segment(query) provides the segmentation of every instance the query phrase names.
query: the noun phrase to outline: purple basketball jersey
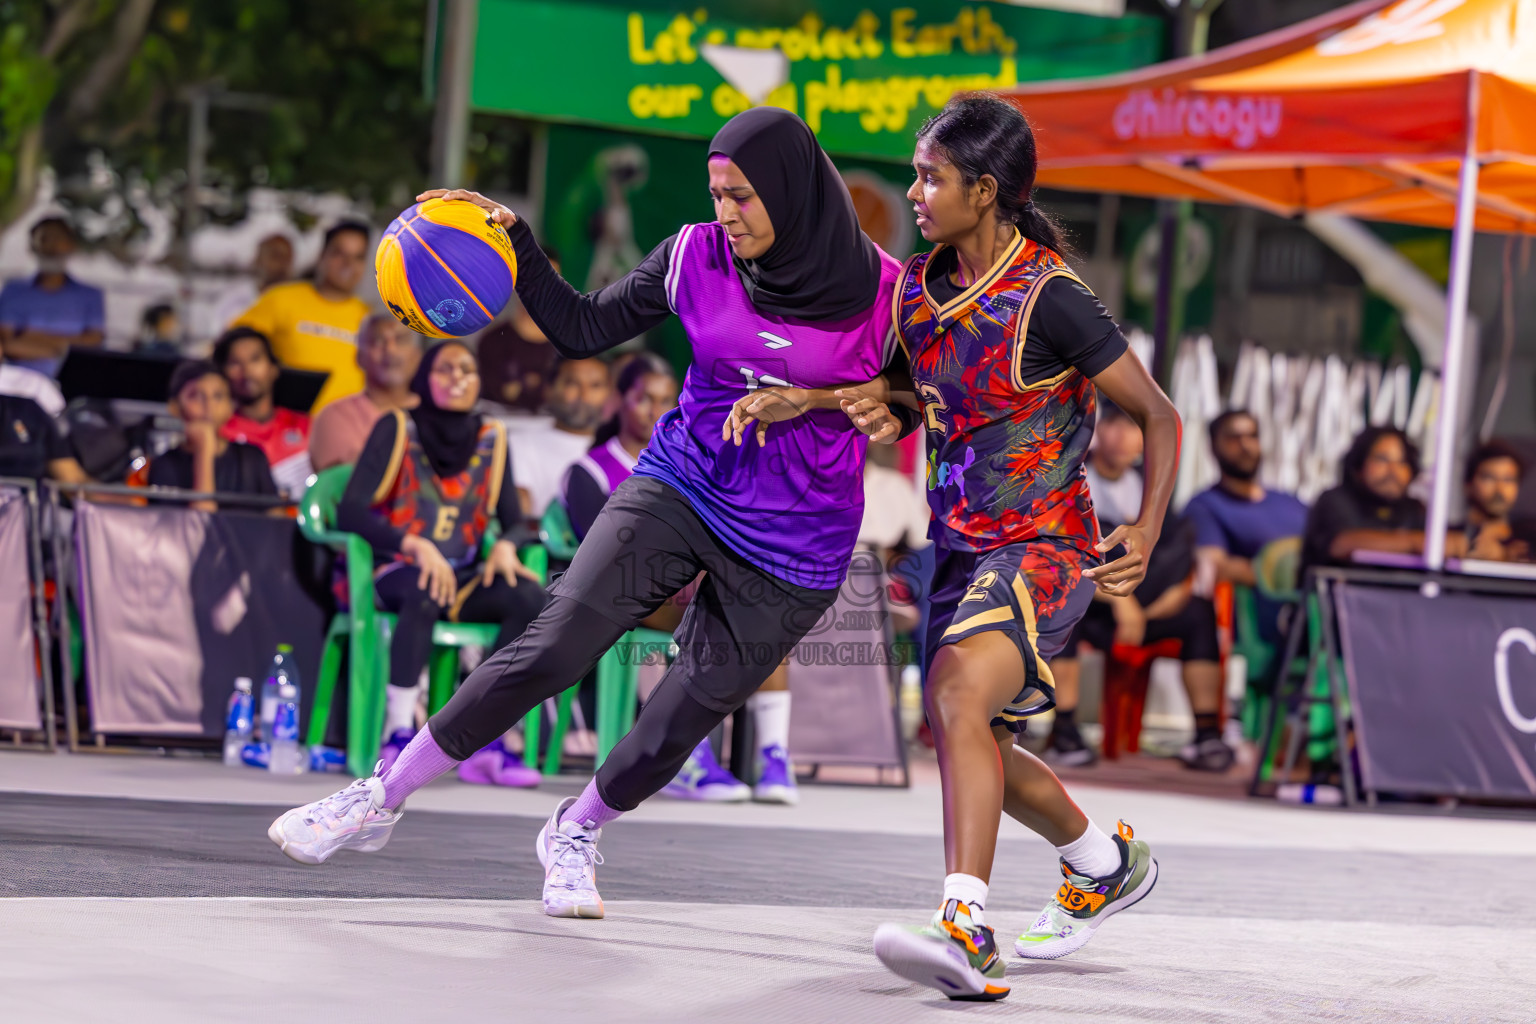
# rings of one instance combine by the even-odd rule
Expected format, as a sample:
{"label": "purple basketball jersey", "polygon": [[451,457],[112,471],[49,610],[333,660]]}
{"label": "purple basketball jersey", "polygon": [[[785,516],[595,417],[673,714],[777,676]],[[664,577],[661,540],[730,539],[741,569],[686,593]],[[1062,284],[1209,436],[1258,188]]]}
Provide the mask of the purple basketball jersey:
{"label": "purple basketball jersey", "polygon": [[707,525],[727,546],[760,568],[795,585],[817,589],[839,587],[845,575],[863,512],[863,459],[867,440],[839,409],[814,410],[791,421],[769,424],[766,443],[760,447],[753,432],[739,446],[720,437],[731,406],[749,391],[764,386],[825,387],[867,381],[882,372],[893,345],[891,298],[900,263],[883,254],[880,289],[867,311],[842,321],[816,322],[758,312],[739,279],[723,226],[712,223],[684,227],[674,244],[666,280],[669,302],[689,334],[694,357],[683,384],[678,407],[660,419],[634,473],[660,479],[684,494]]}
{"label": "purple basketball jersey", "polygon": [[636,460],[624,447],[617,435],[602,445],[592,448],[571,467],[581,467],[610,495],[635,470]]}

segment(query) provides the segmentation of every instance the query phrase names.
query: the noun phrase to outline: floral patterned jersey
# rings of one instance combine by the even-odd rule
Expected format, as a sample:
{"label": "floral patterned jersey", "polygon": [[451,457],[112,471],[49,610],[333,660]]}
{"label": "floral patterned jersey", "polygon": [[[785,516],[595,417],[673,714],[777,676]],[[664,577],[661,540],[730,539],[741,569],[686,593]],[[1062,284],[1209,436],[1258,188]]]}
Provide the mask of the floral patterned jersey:
{"label": "floral patterned jersey", "polygon": [[[929,536],[948,550],[980,552],[1039,537],[1051,538],[1098,560],[1092,549],[1100,537],[1082,465],[1093,433],[1096,393],[1086,373],[1098,373],[1124,350],[1123,338],[1056,252],[1018,235],[986,275],[947,301],[939,301],[934,286],[955,258],[944,246],[909,258],[896,285],[894,317],[924,412],[928,443],[927,490],[933,518]],[[1109,331],[1099,338],[1052,338],[1030,331],[1030,321],[1047,281],[1067,277],[1099,311]],[[1052,345],[1055,353],[1026,352],[1026,345]],[[1060,371],[1036,378],[1041,365]]]}

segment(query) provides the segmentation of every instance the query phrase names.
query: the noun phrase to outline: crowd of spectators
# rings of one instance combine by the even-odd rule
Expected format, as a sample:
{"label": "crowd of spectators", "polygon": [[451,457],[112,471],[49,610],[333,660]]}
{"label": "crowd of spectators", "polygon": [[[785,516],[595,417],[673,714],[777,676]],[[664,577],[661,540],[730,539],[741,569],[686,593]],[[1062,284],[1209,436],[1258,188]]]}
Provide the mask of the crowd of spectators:
{"label": "crowd of spectators", "polygon": [[[1178,755],[1191,768],[1220,772],[1232,766],[1234,753],[1223,736],[1221,648],[1214,597],[1221,584],[1247,588],[1253,597],[1255,639],[1267,645],[1281,644],[1301,582],[1310,567],[1362,565],[1414,566],[1425,545],[1426,508],[1411,492],[1421,470],[1419,451],[1404,432],[1392,426],[1369,426],[1357,436],[1341,463],[1341,484],[1321,494],[1310,508],[1292,495],[1268,489],[1260,483],[1263,446],[1258,419],[1244,410],[1228,410],[1209,423],[1209,441],[1221,475],[1216,484],[1194,496],[1180,513],[1170,512],[1144,581],[1132,598],[1097,598],[1053,668],[1058,704],[1045,756],[1059,764],[1088,765],[1097,759],[1076,723],[1080,651],[1094,648],[1114,663],[1162,641],[1177,641],[1184,685],[1196,725],[1194,740]],[[1465,521],[1450,526],[1445,543],[1448,557],[1507,562],[1531,561],[1533,526],[1512,518],[1526,464],[1515,447],[1496,439],[1479,446],[1467,459],[1464,479]],[[1138,516],[1142,496],[1140,431],[1122,412],[1104,402],[1085,471],[1103,532]]]}
{"label": "crowd of spectators", "polygon": [[[1144,581],[1134,596],[1096,599],[1053,669],[1058,704],[1045,755],[1060,764],[1085,765],[1096,759],[1077,724],[1079,653],[1093,649],[1112,661],[1166,642],[1176,642],[1196,732],[1179,756],[1192,768],[1224,772],[1234,757],[1222,735],[1223,679],[1216,599],[1226,586],[1251,590],[1258,639],[1273,646],[1283,639],[1289,607],[1308,567],[1355,564],[1408,564],[1425,546],[1426,512],[1413,487],[1421,469],[1418,450],[1403,430],[1375,425],[1360,432],[1341,463],[1340,482],[1310,506],[1260,483],[1264,445],[1258,419],[1241,409],[1220,414],[1207,428],[1220,479],[1168,519]],[[136,459],[126,483],[204,493],[300,497],[316,471],[357,463],[382,420],[397,410],[411,415],[421,402],[422,339],[357,296],[372,241],[369,227],[349,220],[329,228],[312,274],[293,279],[294,243],[284,234],[269,235],[258,244],[249,277],[219,305],[224,328],[207,360],[183,360],[170,371],[165,410],[181,425],[175,444]],[[654,354],[629,352],[612,361],[562,358],[516,300],[470,349],[481,384],[477,414],[504,431],[511,499],[526,531],[558,502],[579,540],[613,489],[632,470],[659,417],[678,402],[678,383],[670,367]],[[67,266],[79,243],[68,221],[48,216],[30,229],[37,273],[7,282],[0,292],[0,476],[89,482],[71,445],[65,399],[55,379],[69,350],[98,348],[103,338],[103,292],[70,276]],[[1448,557],[1487,561],[1532,561],[1533,527],[1514,517],[1526,464],[1520,450],[1496,439],[1479,446],[1465,462],[1464,516],[1445,537]],[[1122,412],[1105,402],[1085,469],[1103,532],[1137,518],[1142,498],[1140,431]],[[866,471],[867,515],[861,541],[890,561],[923,546],[925,514],[909,473],[896,470],[897,449],[875,446]],[[188,350],[175,306],[158,302],[145,311],[135,351],[163,361]],[[326,375],[309,408],[297,408],[279,385],[285,368]],[[914,628],[921,611],[909,593],[891,603],[898,627]],[[200,498],[192,507],[213,510],[214,502]]]}

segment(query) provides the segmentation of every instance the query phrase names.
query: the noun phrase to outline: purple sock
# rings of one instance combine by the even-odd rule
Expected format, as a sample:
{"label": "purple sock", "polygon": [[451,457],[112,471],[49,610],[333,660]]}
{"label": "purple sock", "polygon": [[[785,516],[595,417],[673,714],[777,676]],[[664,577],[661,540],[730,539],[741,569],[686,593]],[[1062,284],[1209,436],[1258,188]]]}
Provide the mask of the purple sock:
{"label": "purple sock", "polygon": [[381,777],[385,788],[384,806],[392,810],[398,807],[411,793],[455,767],[459,763],[444,752],[431,735],[429,727],[423,727]]}
{"label": "purple sock", "polygon": [[603,800],[598,791],[594,777],[588,784],[576,801],[561,817],[562,821],[571,820],[593,829],[598,829],[621,816],[624,812],[609,807]]}

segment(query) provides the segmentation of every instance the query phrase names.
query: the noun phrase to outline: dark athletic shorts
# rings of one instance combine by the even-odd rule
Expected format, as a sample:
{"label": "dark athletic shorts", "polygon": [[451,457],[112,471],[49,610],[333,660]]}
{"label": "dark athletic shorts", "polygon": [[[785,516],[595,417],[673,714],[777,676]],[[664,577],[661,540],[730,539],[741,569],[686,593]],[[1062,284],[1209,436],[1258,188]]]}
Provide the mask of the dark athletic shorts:
{"label": "dark athletic shorts", "polygon": [[753,564],[718,540],[679,491],[652,477],[633,475],[616,488],[580,546],[570,568],[550,584],[550,594],[570,598],[627,628],[660,606],[702,572],[706,572],[675,634],[683,689],[703,706],[726,714],[735,710],[757,689],[834,602],[841,588],[812,589],[790,584]]}
{"label": "dark athletic shorts", "polygon": [[1054,682],[1047,662],[1062,651],[1091,600],[1095,585],[1080,573],[1099,563],[1097,558],[1067,544],[1046,537],[1002,546],[985,552],[963,552],[938,548],[925,650],[930,661],[940,647],[989,630],[1004,631],[1018,647],[1025,667],[1025,686],[993,721],[1017,733],[1024,731],[1024,719],[1054,708]]}

